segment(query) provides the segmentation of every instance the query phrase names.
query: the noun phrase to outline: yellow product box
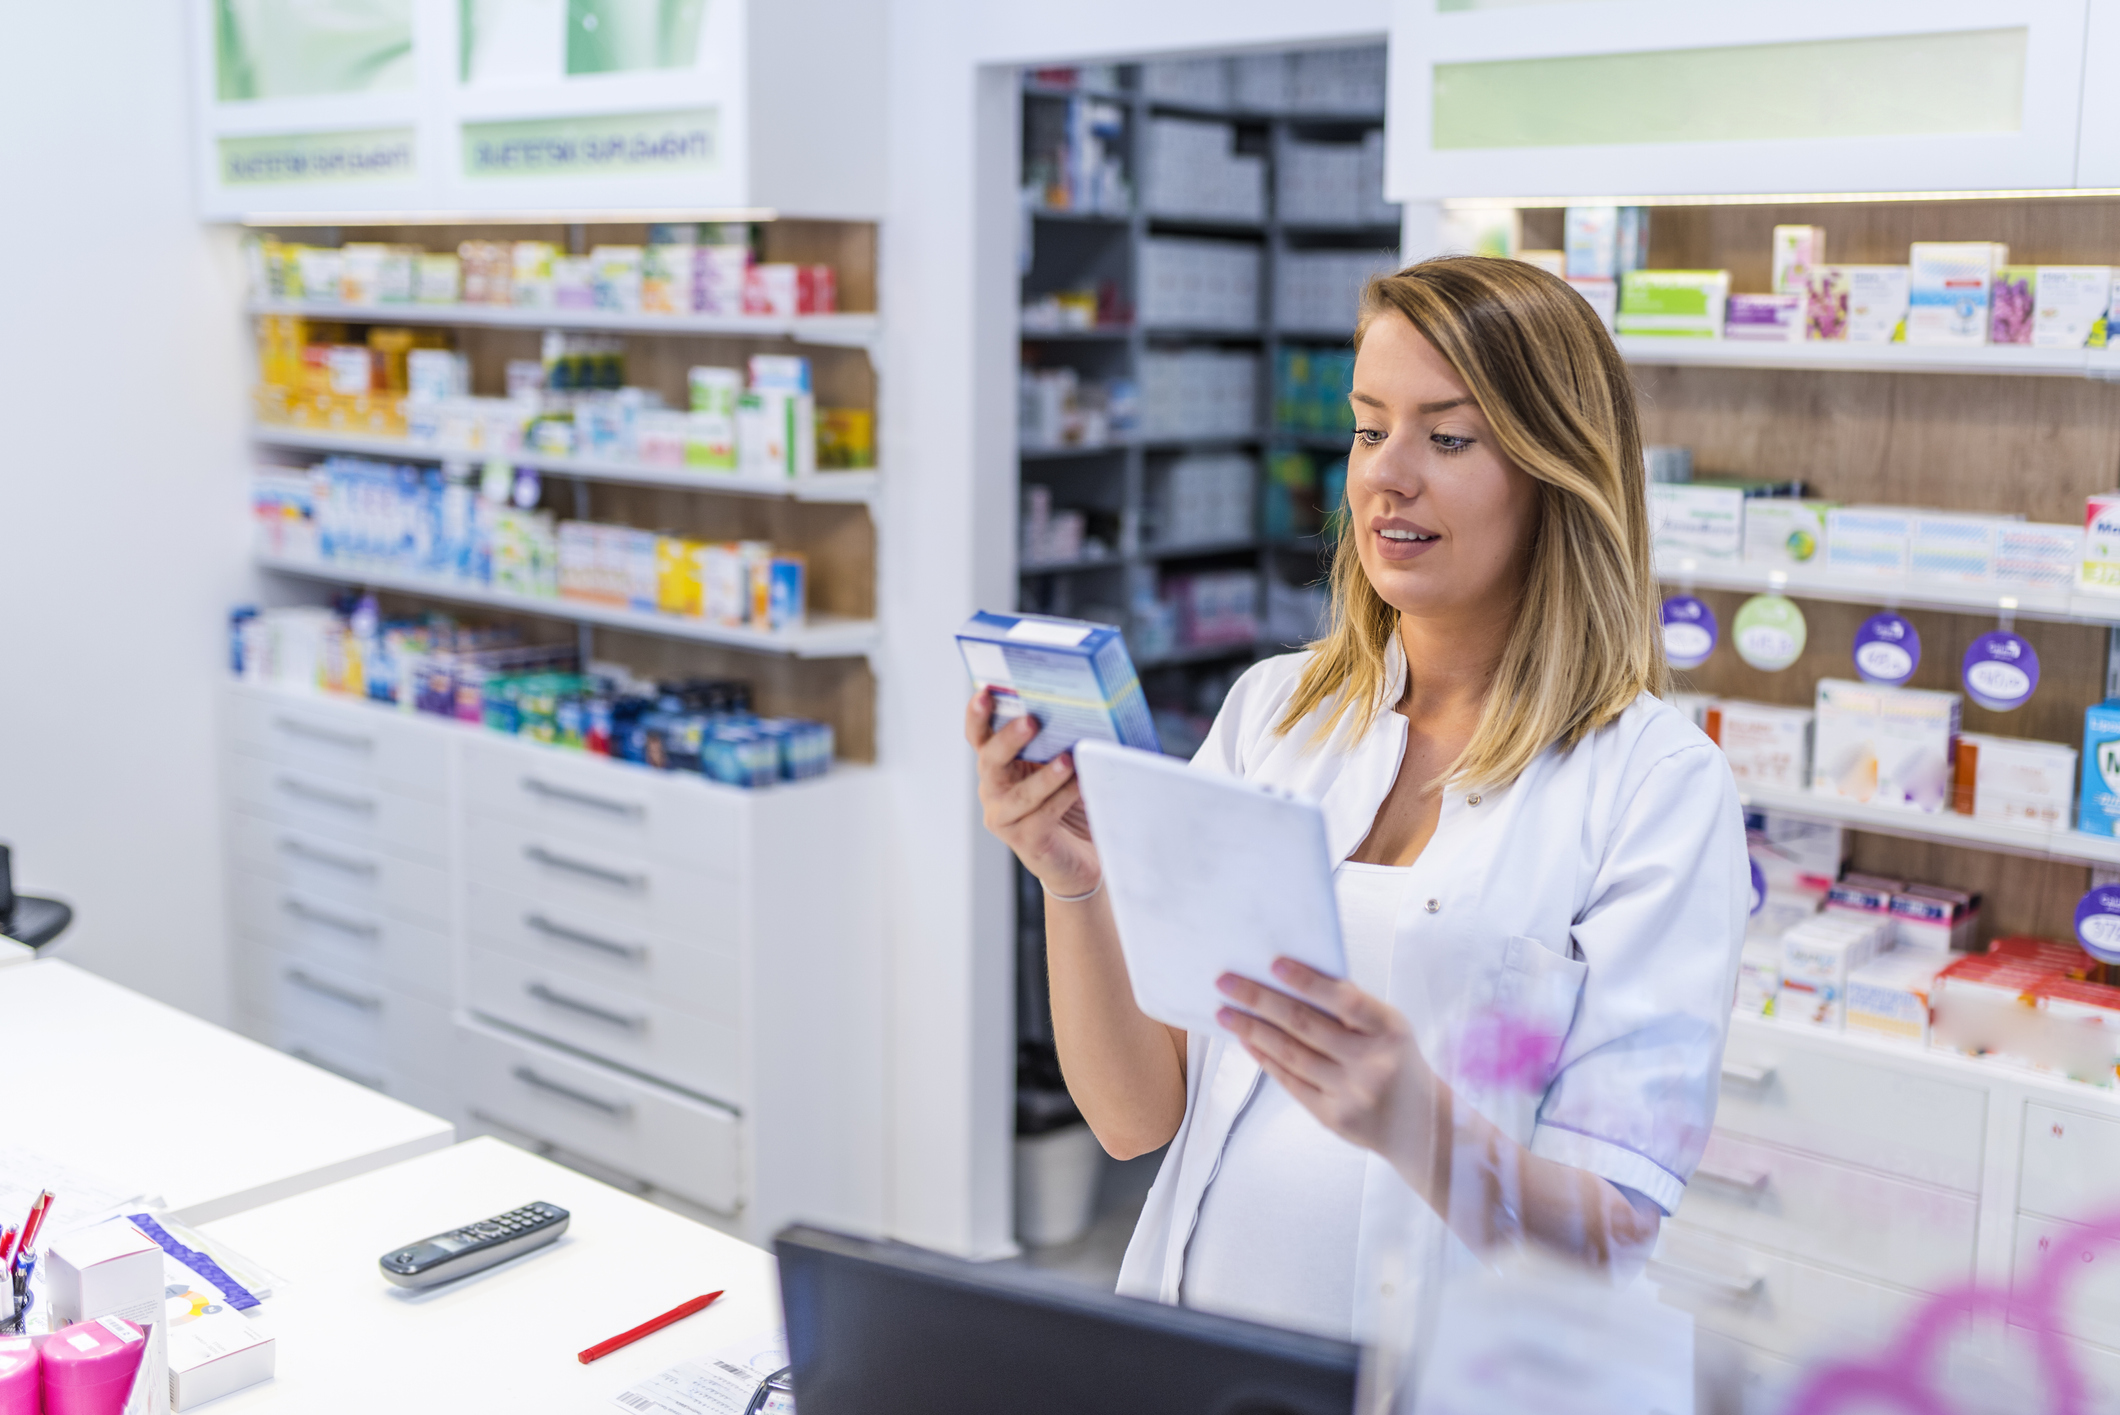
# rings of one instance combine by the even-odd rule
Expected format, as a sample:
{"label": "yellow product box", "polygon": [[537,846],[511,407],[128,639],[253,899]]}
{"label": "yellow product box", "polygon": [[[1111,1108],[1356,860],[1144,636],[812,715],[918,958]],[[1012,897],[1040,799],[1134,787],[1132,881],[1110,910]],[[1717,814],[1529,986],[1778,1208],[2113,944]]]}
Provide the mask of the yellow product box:
{"label": "yellow product box", "polygon": [[874,415],[869,409],[849,408],[821,408],[816,414],[816,465],[821,470],[870,469],[875,464]]}
{"label": "yellow product box", "polygon": [[700,571],[700,543],[679,537],[659,536],[656,543],[657,604],[662,613],[698,618],[702,611],[702,589]]}

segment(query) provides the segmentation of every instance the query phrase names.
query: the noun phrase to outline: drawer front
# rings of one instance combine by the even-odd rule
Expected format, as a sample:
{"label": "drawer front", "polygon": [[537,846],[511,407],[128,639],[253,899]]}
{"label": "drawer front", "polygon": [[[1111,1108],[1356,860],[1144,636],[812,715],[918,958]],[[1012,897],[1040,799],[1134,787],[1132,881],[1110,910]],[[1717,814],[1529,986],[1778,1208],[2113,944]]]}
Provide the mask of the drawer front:
{"label": "drawer front", "polygon": [[1735,1026],[1729,1038],[1715,1126],[1719,1131],[1811,1152],[1854,1165],[1970,1193],[1979,1193],[1984,1155],[1987,1094],[1984,1089],[1903,1072],[1862,1059],[1812,1050],[1796,1040],[1784,1041],[1757,1027]]}
{"label": "drawer front", "polygon": [[379,705],[321,699],[312,702],[285,695],[238,690],[231,694],[229,725],[231,739],[246,751],[284,765],[302,767],[347,781],[388,786],[435,802],[445,801],[448,772],[446,727],[438,722],[410,721]]}
{"label": "drawer front", "polygon": [[439,867],[275,822],[240,808],[230,813],[230,839],[234,857],[277,885],[300,889],[305,893],[447,928],[450,914],[448,874]]}
{"label": "drawer front", "polygon": [[475,740],[465,744],[465,801],[473,814],[528,827],[557,839],[589,843],[632,855],[647,854],[729,876],[739,873],[746,804],[740,792],[605,759],[527,748],[520,744]]}
{"label": "drawer front", "polygon": [[470,883],[569,911],[575,915],[643,929],[686,942],[736,936],[741,927],[741,891],[725,876],[600,845],[591,845],[489,817],[471,819],[466,857]]}
{"label": "drawer front", "polygon": [[447,935],[433,927],[282,884],[245,866],[233,871],[233,907],[237,929],[298,959],[311,961],[366,981],[383,983],[442,1003],[454,995],[452,956]]}
{"label": "drawer front", "polygon": [[2018,1208],[2047,1216],[2075,1222],[2100,1217],[2120,1205],[2120,1120],[2030,1101],[2025,1110]]}
{"label": "drawer front", "polygon": [[451,1056],[451,1025],[446,1007],[267,949],[277,1042],[281,1048],[388,1091],[388,1078],[396,1074],[437,1086],[447,1081]]}
{"label": "drawer front", "polygon": [[468,893],[468,933],[473,943],[534,967],[551,969],[569,977],[696,1016],[736,1022],[742,1018],[742,970],[733,939],[680,943],[606,917],[547,904],[476,885]]}
{"label": "drawer front", "polygon": [[2012,1276],[2012,1290],[2021,1300],[2046,1262],[2058,1260],[2062,1265],[2061,1301],[2055,1315],[2063,1332],[2111,1348],[2120,1348],[2120,1243],[2092,1241],[2090,1229],[2029,1214],[2017,1215]]}
{"label": "drawer front", "polygon": [[466,951],[466,999],[472,1009],[529,1032],[736,1107],[744,1105],[741,1028],[732,1022],[695,1017],[624,992],[586,982],[551,968],[525,963],[475,944]]}
{"label": "drawer front", "polygon": [[740,1119],[732,1113],[475,1023],[458,1023],[455,1037],[466,1110],[643,1180],[720,1213],[733,1214],[741,1208]]}
{"label": "drawer front", "polygon": [[1804,1359],[1829,1349],[1882,1348],[1925,1299],[1901,1289],[1836,1272],[1675,1223],[1665,1228],[1647,1275],[1659,1286],[1663,1302],[1691,1312],[1700,1326],[1784,1357]]}
{"label": "drawer front", "polygon": [[1935,1189],[1716,1132],[1673,1220],[1773,1252],[1777,1252],[1906,1287],[1931,1290],[1970,1279],[1974,1253],[1977,1201],[1965,1195]]}
{"label": "drawer front", "polygon": [[449,848],[448,812],[443,805],[387,788],[348,782],[332,776],[233,752],[226,759],[228,784],[233,798],[267,818],[308,829],[322,835],[445,865]]}

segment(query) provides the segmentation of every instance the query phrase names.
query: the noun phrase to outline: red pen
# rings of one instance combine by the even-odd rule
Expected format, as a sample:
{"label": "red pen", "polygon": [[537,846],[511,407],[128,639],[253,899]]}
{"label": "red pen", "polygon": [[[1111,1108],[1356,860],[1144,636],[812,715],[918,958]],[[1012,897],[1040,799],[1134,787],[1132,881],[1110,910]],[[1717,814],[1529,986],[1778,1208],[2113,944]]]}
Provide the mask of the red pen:
{"label": "red pen", "polygon": [[15,1227],[0,1228],[0,1269],[4,1267],[11,1259],[16,1241],[21,1231]]}
{"label": "red pen", "polygon": [[51,1191],[42,1191],[24,1224],[16,1249],[17,1256],[28,1253],[32,1248],[55,1197]]}
{"label": "red pen", "polygon": [[723,1294],[723,1289],[690,1300],[636,1327],[590,1347],[578,1353],[578,1362],[586,1365],[705,1308]]}

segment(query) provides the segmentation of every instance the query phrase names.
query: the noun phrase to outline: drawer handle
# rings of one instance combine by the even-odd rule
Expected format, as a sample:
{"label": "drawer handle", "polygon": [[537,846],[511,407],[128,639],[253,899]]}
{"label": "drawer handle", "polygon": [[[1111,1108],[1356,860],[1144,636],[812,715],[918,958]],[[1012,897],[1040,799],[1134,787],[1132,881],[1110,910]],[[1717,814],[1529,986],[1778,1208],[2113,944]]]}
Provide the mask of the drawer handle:
{"label": "drawer handle", "polygon": [[533,914],[525,917],[526,926],[550,938],[605,952],[635,963],[645,961],[648,949],[643,945],[625,944],[609,940],[555,923],[541,915]]}
{"label": "drawer handle", "polygon": [[373,860],[361,860],[320,850],[292,837],[283,837],[279,842],[282,852],[348,873],[373,877],[379,868]]}
{"label": "drawer handle", "polygon": [[376,802],[371,798],[358,797],[328,790],[289,776],[280,776],[274,783],[287,794],[352,812],[371,814],[376,810]]}
{"label": "drawer handle", "polygon": [[375,923],[346,918],[326,911],[316,909],[293,897],[283,899],[283,907],[286,912],[303,921],[320,925],[372,941],[380,935],[380,926]]}
{"label": "drawer handle", "polygon": [[1756,1200],[1767,1192],[1772,1173],[1765,1169],[1727,1170],[1714,1168],[1704,1164],[1696,1168],[1693,1178],[1697,1181]]}
{"label": "drawer handle", "polygon": [[353,1071],[317,1055],[305,1047],[296,1046],[288,1049],[288,1054],[307,1063],[360,1085],[379,1091],[387,1089],[383,1077]]}
{"label": "drawer handle", "polygon": [[524,789],[547,799],[585,807],[636,820],[645,817],[646,807],[639,803],[610,798],[555,785],[537,778],[527,776],[521,779]]}
{"label": "drawer handle", "polygon": [[636,892],[645,889],[647,882],[645,875],[621,871],[560,855],[539,846],[530,846],[525,849],[525,856],[535,863],[610,883]]}
{"label": "drawer handle", "polygon": [[334,730],[283,715],[274,719],[274,726],[284,733],[313,739],[364,752],[373,751],[374,739],[365,735]]}
{"label": "drawer handle", "polygon": [[537,1000],[632,1031],[646,1030],[649,1019],[645,1014],[622,1014],[555,991],[541,981],[526,985],[526,992]]}
{"label": "drawer handle", "polygon": [[1772,1066],[1753,1066],[1725,1061],[1721,1069],[1721,1077],[1724,1084],[1737,1085],[1761,1092],[1773,1084],[1777,1069]]}
{"label": "drawer handle", "polygon": [[548,1079],[526,1065],[517,1065],[511,1072],[514,1078],[528,1086],[591,1108],[618,1119],[629,1119],[634,1107],[627,1101],[611,1101]]}
{"label": "drawer handle", "polygon": [[357,993],[317,979],[301,970],[290,968],[284,974],[287,980],[308,991],[336,1001],[370,1011],[381,1011],[384,1000],[379,996]]}
{"label": "drawer handle", "polygon": [[1649,1277],[1664,1284],[1686,1287],[1733,1305],[1745,1305],[1756,1301],[1763,1295],[1766,1281],[1763,1275],[1720,1272],[1660,1258],[1651,1260],[1647,1265]]}

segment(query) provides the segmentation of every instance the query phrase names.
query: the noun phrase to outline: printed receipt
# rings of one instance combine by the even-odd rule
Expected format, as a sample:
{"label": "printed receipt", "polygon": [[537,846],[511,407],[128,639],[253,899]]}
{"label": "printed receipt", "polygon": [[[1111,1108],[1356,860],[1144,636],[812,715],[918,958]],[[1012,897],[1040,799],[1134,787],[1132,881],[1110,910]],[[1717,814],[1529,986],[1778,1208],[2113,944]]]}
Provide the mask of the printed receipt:
{"label": "printed receipt", "polygon": [[[788,1364],[784,1334],[776,1330],[726,1347],[706,1357],[688,1361],[664,1371],[613,1397],[613,1405],[634,1415],[743,1415],[761,1382]],[[774,1392],[762,1408],[769,1415],[794,1415],[796,1407],[788,1392]]]}

